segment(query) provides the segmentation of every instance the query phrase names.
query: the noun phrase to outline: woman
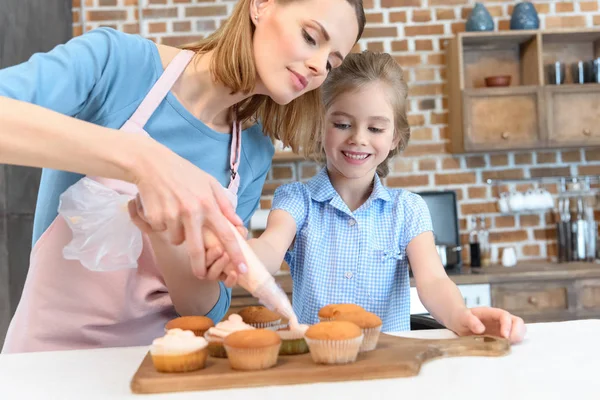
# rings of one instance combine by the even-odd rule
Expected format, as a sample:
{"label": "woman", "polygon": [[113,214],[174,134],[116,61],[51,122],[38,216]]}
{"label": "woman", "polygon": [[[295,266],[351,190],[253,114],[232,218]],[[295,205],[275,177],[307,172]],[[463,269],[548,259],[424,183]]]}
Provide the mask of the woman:
{"label": "woman", "polygon": [[[202,236],[203,225],[215,232],[231,260],[243,274],[245,262],[225,220],[241,228],[256,207],[273,152],[271,139],[276,138],[295,148],[321,130],[317,89],[331,68],[338,67],[361,35],[365,22],[362,0],[239,0],[229,20],[209,38],[186,50],[157,45],[148,40],[107,29],[98,29],[74,39],[46,54],[36,54],[26,63],[0,71],[0,163],[44,167],[34,225],[34,247],[23,295],[7,336],[3,351],[8,352],[145,344],[162,333],[165,321],[176,315],[175,310],[181,314],[205,314],[218,321],[228,309],[230,293],[221,281],[224,263],[215,263],[207,271]],[[148,225],[137,218],[136,223],[155,233],[145,237],[145,245],[136,270],[94,273],[62,257],[62,248],[68,243],[66,222],[56,216],[59,196],[84,174],[134,183],[139,191],[138,207]],[[194,271],[177,269],[177,245],[185,243]],[[229,201],[238,198],[237,217]],[[254,120],[259,119],[267,136],[263,136]],[[243,122],[246,130],[235,129]]]}

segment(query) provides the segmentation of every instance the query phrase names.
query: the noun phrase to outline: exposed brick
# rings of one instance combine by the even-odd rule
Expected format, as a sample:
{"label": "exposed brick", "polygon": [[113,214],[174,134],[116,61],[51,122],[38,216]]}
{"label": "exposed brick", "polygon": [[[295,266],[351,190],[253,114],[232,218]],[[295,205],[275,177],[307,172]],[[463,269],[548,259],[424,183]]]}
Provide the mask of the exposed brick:
{"label": "exposed brick", "polygon": [[579,4],[580,11],[585,12],[597,11],[598,9],[598,2],[596,1],[581,1]]}
{"label": "exposed brick", "polygon": [[487,197],[487,189],[489,189],[485,186],[481,186],[477,187],[469,187],[467,190],[469,200],[470,199],[482,199]]}
{"label": "exposed brick", "polygon": [[429,0],[429,7],[434,6],[432,7],[441,6],[462,5],[468,3],[468,0]]}
{"label": "exposed brick", "polygon": [[570,3],[564,2],[557,2],[555,5],[555,12],[558,13],[564,13],[573,12],[574,10],[574,4],[569,2]]}
{"label": "exposed brick", "polygon": [[391,46],[393,52],[408,51],[408,41],[406,40],[394,40],[396,41],[392,41]]}
{"label": "exposed brick", "polygon": [[442,124],[447,125],[448,123],[448,113],[444,112],[445,113],[437,113],[433,112],[435,113],[431,113],[431,118],[430,120],[431,124]]}
{"label": "exposed brick", "polygon": [[592,149],[586,149],[585,152],[585,160],[588,161],[600,161],[600,148],[594,148]]}
{"label": "exposed brick", "polygon": [[431,171],[436,170],[437,166],[436,164],[437,164],[435,159],[421,159],[423,160],[419,160],[418,166],[420,171]]}
{"label": "exposed brick", "polygon": [[405,35],[408,36],[431,35],[440,35],[444,33],[444,25],[419,25],[417,26],[405,26],[404,31],[405,29]]}
{"label": "exposed brick", "polygon": [[420,55],[403,55],[401,56],[394,56],[394,58],[399,65],[404,68],[410,66],[416,66],[420,64],[421,64],[421,59]]}
{"label": "exposed brick", "polygon": [[387,178],[387,185],[390,187],[400,187],[404,188],[406,187],[410,187],[429,186],[429,175],[406,175],[404,176],[392,176]]}
{"label": "exposed brick", "polygon": [[442,161],[442,170],[460,169],[460,160],[452,157],[453,158],[444,158]]}
{"label": "exposed brick", "polygon": [[272,175],[274,180],[289,179],[293,178],[293,171],[291,166],[284,166],[278,165],[276,166],[272,166]]}
{"label": "exposed brick", "polygon": [[[534,5],[536,9],[537,13],[542,14],[546,14],[550,12],[550,8],[549,4],[541,3],[537,3],[539,4],[534,4]],[[512,14],[512,10],[513,9],[509,10],[509,14],[513,15]]]}
{"label": "exposed brick", "polygon": [[424,99],[426,100],[421,100],[419,103],[419,109],[422,110],[431,110],[435,109],[435,100],[433,99]]}
{"label": "exposed brick", "polygon": [[187,44],[195,42],[203,38],[199,35],[185,35],[183,36],[164,36],[161,41],[162,44],[170,46],[178,46]]}
{"label": "exposed brick", "polygon": [[98,0],[98,5],[101,7],[113,7],[117,6],[117,0]]}
{"label": "exposed brick", "polygon": [[482,168],[486,166],[486,162],[484,157],[482,156],[470,156],[466,158],[466,162],[467,168]]}
{"label": "exposed brick", "polygon": [[515,217],[513,216],[508,215],[504,216],[499,216],[495,217],[495,228],[514,228],[515,226]]}
{"label": "exposed brick", "polygon": [[384,8],[407,7],[419,7],[422,5],[421,0],[381,0],[381,7]]}
{"label": "exposed brick", "polygon": [[505,154],[493,154],[491,155],[490,156],[490,165],[495,167],[496,166],[504,166],[508,165],[508,156]]}
{"label": "exposed brick", "polygon": [[556,152],[538,152],[537,155],[537,163],[540,164],[553,164],[557,162]]}
{"label": "exposed brick", "polygon": [[440,9],[436,9],[436,19],[439,20],[452,20],[456,19],[456,14],[454,9],[452,8],[448,8],[446,9],[442,8]]}
{"label": "exposed brick", "polygon": [[556,230],[553,226],[549,228],[541,229],[535,229],[534,232],[534,236],[535,240],[555,240],[556,238]]}
{"label": "exposed brick", "polygon": [[303,164],[300,169],[300,178],[303,180],[310,178],[311,178],[317,174],[319,169],[317,165],[315,164]]}
{"label": "exposed brick", "polygon": [[421,126],[425,124],[425,118],[423,114],[411,114],[409,115],[408,116],[408,122],[411,127],[417,126]]}
{"label": "exposed brick", "polygon": [[476,175],[472,172],[464,172],[460,173],[435,174],[435,185],[444,185],[467,184],[472,184],[476,182]]}
{"label": "exposed brick", "polygon": [[433,139],[433,136],[431,128],[419,128],[417,129],[413,129],[411,135],[411,140],[425,141],[429,141]]}
{"label": "exposed brick", "polygon": [[600,175],[600,165],[587,165],[585,166],[579,166],[578,169],[578,174],[581,175]]}
{"label": "exposed brick", "polygon": [[165,5],[167,4],[167,0],[149,0],[148,4],[151,5],[155,5],[160,4]]}
{"label": "exposed brick", "polygon": [[445,54],[441,53],[437,54],[431,54],[427,56],[427,65],[445,65],[446,62],[445,58]]}
{"label": "exposed brick", "polygon": [[272,204],[272,200],[270,199],[261,199],[260,202],[260,209],[267,210],[271,208]]}
{"label": "exposed brick", "polygon": [[404,153],[405,156],[416,156],[432,154],[443,154],[448,153],[446,145],[443,143],[419,144],[410,144],[410,142],[408,146]]}
{"label": "exposed brick", "polygon": [[545,20],[546,27],[547,29],[558,28],[569,28],[582,27],[586,26],[586,19],[584,15],[579,15],[577,16],[547,16]]}
{"label": "exposed brick", "polygon": [[522,248],[522,254],[529,257],[536,256],[540,256],[540,246],[537,244],[533,244],[531,245],[524,245]]}
{"label": "exposed brick", "polygon": [[564,150],[561,154],[561,158],[563,162],[580,162],[581,160],[581,155],[579,150],[575,150],[569,151]]}
{"label": "exposed brick", "polygon": [[369,51],[378,52],[384,52],[384,43],[379,41],[375,41],[377,42],[371,42],[367,43],[367,48]]}
{"label": "exposed brick", "polygon": [[523,170],[519,169],[508,169],[504,170],[484,171],[482,173],[482,180],[486,181],[488,179],[519,179],[524,177]]}
{"label": "exposed brick", "polygon": [[164,22],[159,22],[155,23],[149,23],[148,25],[149,33],[162,33],[166,32],[167,26],[168,25]]}
{"label": "exposed brick", "polygon": [[394,159],[393,167],[393,171],[395,172],[404,173],[409,173],[414,171],[414,165],[413,160],[402,157],[398,157]]}
{"label": "exposed brick", "polygon": [[520,223],[522,227],[530,227],[539,226],[540,224],[540,219],[539,215],[520,215]]}
{"label": "exposed brick", "polygon": [[416,81],[431,81],[435,80],[435,69],[427,68],[428,69],[420,68],[414,72]]}
{"label": "exposed brick", "polygon": [[190,31],[192,26],[191,21],[180,21],[178,22],[173,22],[173,28],[172,28],[174,32],[183,32]]}
{"label": "exposed brick", "polygon": [[421,23],[422,22],[427,22],[431,21],[432,17],[431,16],[431,10],[429,9],[424,9],[422,10],[414,10],[412,14],[412,21],[415,22]]}
{"label": "exposed brick", "polygon": [[514,163],[518,165],[531,164],[533,161],[532,154],[530,153],[520,153],[514,155]]}
{"label": "exposed brick", "polygon": [[100,21],[121,20],[127,20],[127,11],[123,10],[93,10],[91,11],[87,11],[87,15],[86,20],[89,21]]}
{"label": "exposed brick", "polygon": [[155,18],[162,18],[177,17],[177,8],[173,7],[168,8],[147,8],[142,10],[142,14],[144,18],[148,19]]}
{"label": "exposed brick", "polygon": [[422,96],[429,96],[442,95],[444,92],[444,86],[441,84],[427,84],[425,85],[414,85],[409,88],[409,96],[413,97]]}
{"label": "exposed brick", "polygon": [[187,7],[185,10],[185,17],[197,17],[212,16],[216,16],[227,15],[227,9],[224,5],[222,6],[201,6]]}
{"label": "exposed brick", "polygon": [[531,177],[537,177],[558,176],[570,176],[570,167],[549,167],[547,168],[531,168],[530,173]]}
{"label": "exposed brick", "polygon": [[273,195],[275,191],[281,184],[282,183],[276,183],[268,182],[263,185],[262,195]]}
{"label": "exposed brick", "polygon": [[377,12],[379,13],[366,13],[367,23],[382,23],[383,21],[383,13]]}
{"label": "exposed brick", "polygon": [[362,37],[366,38],[377,37],[387,37],[396,38],[398,35],[397,31],[397,27],[365,27]]}
{"label": "exposed brick", "polygon": [[433,41],[428,39],[425,39],[421,40],[415,40],[415,50],[418,51],[429,51],[433,50]]}
{"label": "exposed brick", "polygon": [[395,23],[402,22],[400,23],[407,22],[407,15],[405,11],[401,11],[399,12],[390,12],[389,17],[390,22]]}
{"label": "exposed brick", "polygon": [[479,203],[473,203],[463,204],[460,206],[462,215],[480,214],[487,213],[493,213],[498,212],[496,202],[481,202]]}
{"label": "exposed brick", "polygon": [[512,230],[508,231],[490,231],[490,242],[495,243],[520,242],[526,241],[528,236],[527,235],[527,231],[523,230]]}
{"label": "exposed brick", "polygon": [[123,32],[133,34],[139,34],[140,32],[140,27],[139,23],[129,23],[127,24],[123,24],[122,28]]}

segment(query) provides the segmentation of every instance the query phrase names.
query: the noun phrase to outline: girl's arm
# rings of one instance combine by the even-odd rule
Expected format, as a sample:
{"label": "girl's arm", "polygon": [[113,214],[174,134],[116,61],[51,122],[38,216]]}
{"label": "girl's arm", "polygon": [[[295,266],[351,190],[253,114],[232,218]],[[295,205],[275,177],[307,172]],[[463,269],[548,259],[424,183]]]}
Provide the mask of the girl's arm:
{"label": "girl's arm", "polygon": [[293,217],[285,210],[277,209],[270,212],[268,217],[267,224],[265,231],[257,238],[250,239],[248,242],[250,246],[272,275],[275,274],[280,268],[285,256],[286,252],[290,247],[296,235],[296,223]]}
{"label": "girl's arm", "polygon": [[433,234],[430,230],[417,236],[407,245],[407,253],[416,283],[419,298],[433,317],[458,335],[482,334],[484,333],[509,339],[514,343],[522,341],[525,334],[525,327],[522,319],[498,308],[483,307],[468,309],[459,290],[452,280],[448,277],[442,265],[436,250]]}

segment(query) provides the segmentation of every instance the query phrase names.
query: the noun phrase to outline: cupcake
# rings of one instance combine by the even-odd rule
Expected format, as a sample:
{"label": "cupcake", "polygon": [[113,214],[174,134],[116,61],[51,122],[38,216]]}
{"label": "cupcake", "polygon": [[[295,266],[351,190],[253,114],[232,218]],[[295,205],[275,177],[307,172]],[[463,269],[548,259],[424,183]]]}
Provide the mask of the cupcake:
{"label": "cupcake", "polygon": [[289,326],[283,327],[276,331],[282,342],[279,353],[279,355],[293,355],[304,354],[309,352],[308,346],[304,338],[304,334],[309,327],[306,325],[300,325],[298,329],[293,329]]}
{"label": "cupcake", "polygon": [[282,322],[280,315],[270,310],[263,306],[251,306],[241,309],[239,313],[245,323],[259,329],[265,329],[278,330]]}
{"label": "cupcake", "polygon": [[167,331],[165,336],[154,340],[150,348],[150,352],[153,363],[157,371],[162,372],[188,372],[198,370],[204,368],[208,354],[207,347],[208,343],[204,338],[196,336],[193,332],[183,330],[176,328]]}
{"label": "cupcake", "polygon": [[214,326],[212,319],[204,316],[182,316],[169,321],[165,327],[165,331],[173,329],[189,330],[193,332],[196,336],[202,337],[208,329]]}
{"label": "cupcake", "polygon": [[333,304],[327,305],[321,308],[318,314],[319,320],[323,322],[332,320],[335,311],[344,312],[351,312],[366,311],[364,308],[355,304],[345,303],[340,304]]}
{"label": "cupcake", "polygon": [[227,336],[224,340],[224,344],[231,367],[236,370],[260,370],[267,369],[276,365],[281,344],[280,336],[275,331],[264,329],[255,329],[235,332]]}
{"label": "cupcake", "polygon": [[376,348],[382,325],[382,320],[375,314],[366,311],[358,312],[342,312],[335,310],[333,318],[334,321],[345,321],[353,323],[360,327],[364,336],[359,352],[362,352],[374,350]]}
{"label": "cupcake", "polygon": [[208,343],[208,352],[212,357],[223,358],[227,358],[227,354],[223,346],[224,339],[231,333],[244,330],[254,330],[255,328],[247,324],[245,324],[240,316],[236,314],[231,314],[228,319],[220,322],[214,327],[209,328],[204,336]]}
{"label": "cupcake", "polygon": [[343,364],[355,362],[363,339],[363,335],[361,329],[356,324],[346,321],[329,321],[327,322],[321,322],[311,326],[306,332],[304,336],[309,348],[311,356],[314,362],[318,364]]}

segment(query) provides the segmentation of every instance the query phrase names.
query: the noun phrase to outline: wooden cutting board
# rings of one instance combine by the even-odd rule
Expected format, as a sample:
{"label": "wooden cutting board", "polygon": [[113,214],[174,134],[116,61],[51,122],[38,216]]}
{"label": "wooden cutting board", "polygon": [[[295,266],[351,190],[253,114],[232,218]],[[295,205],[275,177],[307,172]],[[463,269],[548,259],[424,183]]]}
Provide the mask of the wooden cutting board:
{"label": "wooden cutting board", "polygon": [[241,387],[252,387],[282,385],[405,377],[417,375],[423,363],[436,358],[463,356],[500,356],[510,353],[510,343],[505,339],[489,336],[476,336],[434,340],[405,338],[382,334],[375,351],[360,353],[355,363],[344,365],[316,365],[309,354],[290,356],[280,356],[277,365],[271,369],[260,371],[236,371],[231,369],[228,360],[209,357],[205,369],[187,373],[160,373],[155,370],[150,355],[147,354],[131,381],[131,390],[135,393],[155,393],[225,389]]}

